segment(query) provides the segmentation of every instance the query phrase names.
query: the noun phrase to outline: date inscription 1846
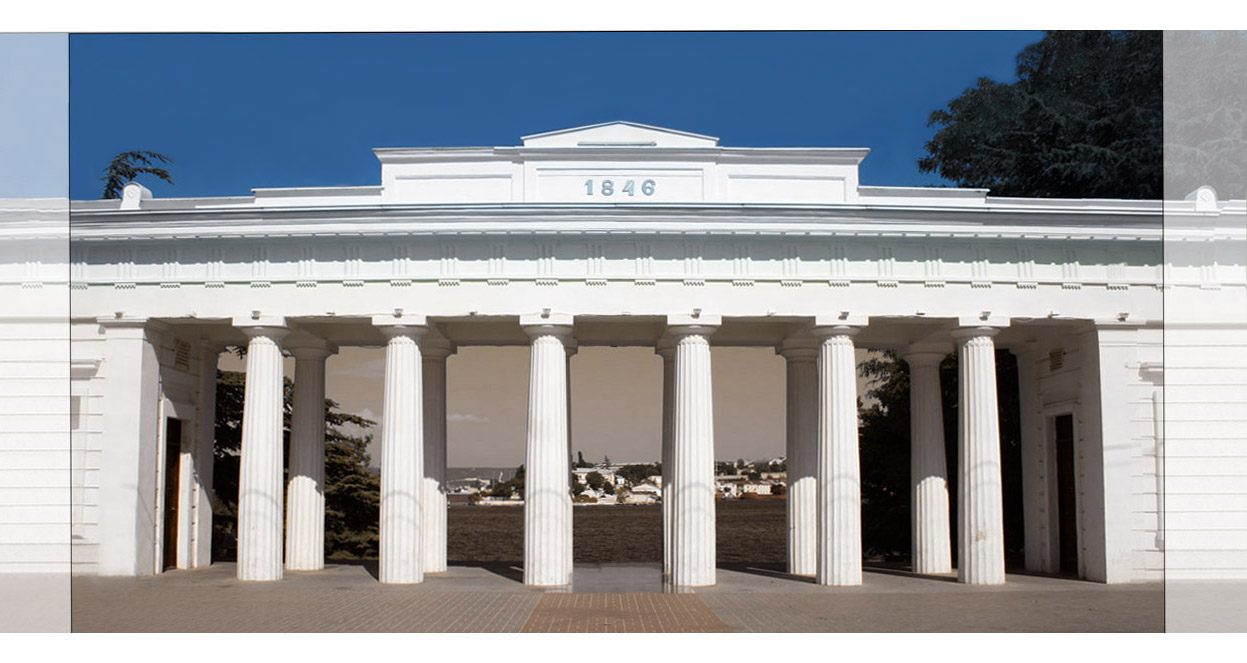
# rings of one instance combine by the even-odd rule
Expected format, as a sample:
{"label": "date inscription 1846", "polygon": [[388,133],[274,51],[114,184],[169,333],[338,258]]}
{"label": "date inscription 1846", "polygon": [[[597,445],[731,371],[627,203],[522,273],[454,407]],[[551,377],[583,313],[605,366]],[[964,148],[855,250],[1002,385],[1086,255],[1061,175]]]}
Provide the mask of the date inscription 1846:
{"label": "date inscription 1846", "polygon": [[[607,197],[615,195],[616,191],[616,181],[609,179],[601,180],[595,188],[595,179],[587,179],[584,184],[586,188],[586,196],[600,195]],[[630,196],[636,196],[635,181],[630,179],[623,182],[622,186],[618,188],[618,193]],[[641,182],[640,189],[641,194],[645,196],[653,196],[656,184],[654,180],[648,179]]]}

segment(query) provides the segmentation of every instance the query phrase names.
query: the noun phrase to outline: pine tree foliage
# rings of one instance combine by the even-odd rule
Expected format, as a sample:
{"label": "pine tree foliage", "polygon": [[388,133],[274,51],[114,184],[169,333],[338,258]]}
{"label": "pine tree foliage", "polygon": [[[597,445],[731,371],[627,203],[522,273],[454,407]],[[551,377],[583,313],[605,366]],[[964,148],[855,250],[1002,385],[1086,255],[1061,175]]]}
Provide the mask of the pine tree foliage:
{"label": "pine tree foliage", "polygon": [[[371,460],[366,450],[372,435],[359,436],[348,434],[346,426],[365,429],[375,425],[373,421],[341,411],[335,401],[326,398],[325,495],[325,555],[334,558],[377,558],[379,549],[379,476],[369,469]],[[214,519],[213,556],[217,559],[234,559],[236,555],[238,486],[245,391],[245,373],[218,370],[214,454]],[[293,384],[288,378],[283,381],[284,402],[283,411],[284,458],[288,467]]]}
{"label": "pine tree foliage", "polygon": [[[871,355],[858,366],[859,374],[868,379],[867,397],[870,407],[859,407],[859,437],[861,480],[863,553],[869,558],[906,560],[911,552],[910,414],[910,376],[908,364],[891,351]],[[996,365],[1006,554],[1017,555],[1023,546],[1021,499],[1020,429],[1016,357],[1006,350],[996,350]],[[956,555],[957,508],[958,361],[951,353],[939,365],[953,551]]]}
{"label": "pine tree foliage", "polygon": [[170,164],[173,160],[162,154],[145,150],[123,152],[116,155],[104,170],[105,176],[99,179],[106,182],[101,199],[119,199],[126,183],[136,179],[141,174],[152,175],[168,183],[173,184],[170,172],[157,164]]}
{"label": "pine tree foliage", "polygon": [[926,147],[928,155],[918,161],[920,171],[937,173],[963,187],[987,188],[994,196],[1153,199],[1162,197],[1162,77],[1161,32],[1051,31],[1040,41],[1025,48],[1017,57],[1017,81],[1006,85],[984,77],[942,109],[932,112],[927,125],[939,128]]}

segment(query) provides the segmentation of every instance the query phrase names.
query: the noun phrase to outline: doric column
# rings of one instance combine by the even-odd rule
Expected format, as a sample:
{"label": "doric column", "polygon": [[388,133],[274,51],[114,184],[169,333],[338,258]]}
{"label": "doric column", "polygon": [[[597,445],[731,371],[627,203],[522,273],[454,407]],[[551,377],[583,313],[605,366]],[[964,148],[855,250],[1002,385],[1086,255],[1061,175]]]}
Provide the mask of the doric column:
{"label": "doric column", "polygon": [[910,466],[912,546],[912,566],[914,572],[925,574],[947,573],[951,571],[949,504],[939,366],[947,352],[912,350],[902,355],[910,370],[911,459]]}
{"label": "doric column", "polygon": [[[568,336],[564,341],[566,360],[567,403],[566,407],[567,421],[567,455],[568,497],[569,501],[573,499],[571,488],[573,459],[574,455],[573,450],[572,375],[571,367],[572,357],[578,353],[578,343],[575,338]],[[564,551],[566,558],[565,563],[567,568],[574,569],[574,510],[570,510],[569,517],[572,525],[566,528]]]}
{"label": "doric column", "polygon": [[958,342],[959,377],[959,416],[958,519],[959,545],[958,580],[968,584],[1001,584],[1005,581],[1000,450],[993,336],[999,331],[995,328],[983,326],[957,329],[952,334]]}
{"label": "doric column", "polygon": [[200,345],[200,356],[195,436],[193,505],[194,513],[192,524],[194,543],[191,553],[191,567],[196,568],[208,566],[211,562],[213,519],[212,509],[213,495],[216,390],[219,355],[224,348],[222,344],[203,341]]}
{"label": "doric column", "polygon": [[234,324],[250,337],[247,349],[245,393],[241,449],[238,508],[238,551],[237,576],[239,580],[269,581],[282,579],[283,527],[283,377],[280,341],[288,332],[282,318],[235,319]]}
{"label": "doric column", "polygon": [[521,325],[531,338],[524,514],[524,583],[532,585],[568,585],[572,578],[571,550],[572,508],[569,486],[567,366],[565,343],[572,331],[571,315],[545,315],[521,316]]}
{"label": "doric column", "polygon": [[423,569],[425,573],[445,572],[447,568],[447,508],[446,485],[447,447],[446,393],[447,357],[455,351],[453,345],[441,338],[426,337],[422,342],[424,429],[423,446],[424,484],[423,511]]}
{"label": "doric column", "polygon": [[672,563],[673,537],[673,503],[672,488],[673,446],[672,442],[674,417],[673,413],[675,362],[675,343],[669,338],[664,338],[659,341],[655,351],[663,360],[661,455],[661,472],[662,482],[661,491],[663,534],[663,565],[662,576],[665,583],[670,581]]}
{"label": "doric column", "polygon": [[714,451],[710,336],[722,322],[719,316],[668,316],[669,332],[675,339],[675,360],[672,449],[672,491],[673,499],[672,554],[670,581],[674,587],[710,586],[716,583]]}
{"label": "doric column", "polygon": [[387,337],[382,426],[379,581],[383,583],[418,583],[423,580],[422,537],[424,474],[422,372],[420,341],[427,329],[423,316],[396,318],[378,316],[372,321]]}
{"label": "doric column", "polygon": [[1049,509],[1046,501],[1049,491],[1045,490],[1049,469],[1047,465],[1040,410],[1036,364],[1041,358],[1037,340],[1029,340],[1014,346],[1012,350],[1017,358],[1020,437],[1020,445],[1024,538],[1024,563],[1027,571],[1056,572],[1058,569],[1047,569],[1047,561],[1052,558],[1047,548],[1049,528],[1046,521]]}
{"label": "doric column", "polygon": [[821,338],[818,361],[818,447],[815,473],[818,497],[817,558],[816,582],[821,585],[860,585],[862,580],[860,508],[860,482],[854,345],[852,339],[859,329],[853,325],[815,326],[815,334]]}
{"label": "doric column", "polygon": [[814,338],[793,338],[785,341],[777,352],[786,359],[787,375],[787,418],[786,422],[787,492],[787,544],[788,574],[814,576],[817,569],[817,491],[815,475],[818,447],[818,382],[817,361],[820,346]]}
{"label": "doric column", "polygon": [[289,470],[287,493],[285,567],[289,570],[318,570],[324,567],[324,491],[326,360],[336,349],[326,343],[306,341],[297,344],[293,339],[287,345],[295,360],[295,371],[292,407]]}

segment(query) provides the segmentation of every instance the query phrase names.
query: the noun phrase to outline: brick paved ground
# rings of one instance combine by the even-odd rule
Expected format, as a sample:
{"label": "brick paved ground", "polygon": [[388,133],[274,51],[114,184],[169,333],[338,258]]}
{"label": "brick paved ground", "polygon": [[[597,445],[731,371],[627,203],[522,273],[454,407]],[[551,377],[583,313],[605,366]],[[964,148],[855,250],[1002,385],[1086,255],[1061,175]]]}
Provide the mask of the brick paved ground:
{"label": "brick paved ground", "polygon": [[150,578],[74,578],[72,596],[72,629],[79,632],[219,632],[519,632],[544,591],[519,584],[495,569],[463,567],[412,586],[381,586],[365,566],[331,565],[323,571],[291,574],[277,583],[241,583],[234,578],[234,564],[215,564],[206,570],[172,572]]}
{"label": "brick paved ground", "polygon": [[884,569],[867,570],[862,587],[825,588],[783,575],[775,565],[723,565],[716,586],[680,594],[637,593],[653,586],[658,566],[625,565],[614,578],[609,565],[578,567],[582,580],[572,587],[575,594],[522,586],[518,569],[510,565],[453,566],[446,574],[429,575],[420,586],[386,586],[376,583],[374,566],[331,565],[323,571],[291,574],[278,583],[242,583],[235,580],[233,564],[216,564],[207,570],[172,572],[149,578],[74,578],[72,590],[72,628],[76,631],[169,632],[202,631],[317,632],[474,632],[803,631],[1159,631],[1164,629],[1164,591],[1160,584],[1110,586],[1055,578],[1010,575],[1005,586],[989,588],[966,587],[945,578],[918,577]]}
{"label": "brick paved ground", "polygon": [[694,594],[658,594],[654,593],[594,594],[553,593],[544,596],[536,606],[524,627],[522,632],[597,633],[680,632],[686,633],[729,632],[729,628]]}

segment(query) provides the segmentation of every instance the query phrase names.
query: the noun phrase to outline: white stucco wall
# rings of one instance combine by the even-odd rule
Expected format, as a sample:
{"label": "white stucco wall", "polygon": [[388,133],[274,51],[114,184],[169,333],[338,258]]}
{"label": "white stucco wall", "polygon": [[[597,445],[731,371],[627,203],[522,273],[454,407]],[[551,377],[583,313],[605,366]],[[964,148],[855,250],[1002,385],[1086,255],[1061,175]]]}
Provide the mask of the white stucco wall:
{"label": "white stucco wall", "polygon": [[0,200],[0,306],[0,573],[66,573],[70,563],[70,419],[67,264],[68,212],[66,200]]}

